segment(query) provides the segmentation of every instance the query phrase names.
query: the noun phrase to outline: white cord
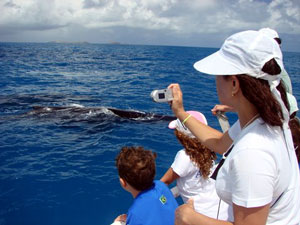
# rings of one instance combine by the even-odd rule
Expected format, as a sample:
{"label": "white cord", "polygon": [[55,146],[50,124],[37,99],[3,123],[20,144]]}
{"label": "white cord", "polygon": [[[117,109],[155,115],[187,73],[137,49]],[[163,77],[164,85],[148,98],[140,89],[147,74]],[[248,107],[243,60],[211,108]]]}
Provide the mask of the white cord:
{"label": "white cord", "polygon": [[220,198],[218,207],[217,218],[215,219],[218,219],[220,210],[221,200]]}

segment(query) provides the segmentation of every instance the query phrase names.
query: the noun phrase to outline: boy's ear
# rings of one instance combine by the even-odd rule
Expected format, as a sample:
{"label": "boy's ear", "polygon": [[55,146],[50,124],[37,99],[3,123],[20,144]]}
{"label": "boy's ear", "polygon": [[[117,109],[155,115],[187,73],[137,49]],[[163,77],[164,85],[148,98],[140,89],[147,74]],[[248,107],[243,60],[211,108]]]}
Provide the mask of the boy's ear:
{"label": "boy's ear", "polygon": [[119,177],[119,181],[121,186],[122,186],[124,189],[127,185],[126,181],[122,178]]}

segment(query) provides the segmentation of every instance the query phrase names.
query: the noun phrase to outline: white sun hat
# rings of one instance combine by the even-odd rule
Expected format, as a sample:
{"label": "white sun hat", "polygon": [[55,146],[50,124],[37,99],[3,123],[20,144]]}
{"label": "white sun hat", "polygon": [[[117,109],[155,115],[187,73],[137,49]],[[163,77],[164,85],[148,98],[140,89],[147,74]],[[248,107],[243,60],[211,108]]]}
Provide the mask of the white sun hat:
{"label": "white sun hat", "polygon": [[[178,119],[171,121],[168,126],[171,129],[177,129],[179,131],[192,138],[196,138],[195,137],[185,125]],[[207,121],[205,117],[201,112],[195,111],[187,111],[188,115],[189,114],[196,119],[202,123],[206,125],[207,125]]]}
{"label": "white sun hat", "polygon": [[264,64],[273,58],[274,58],[280,67],[283,68],[282,53],[278,44],[271,38],[261,32],[249,30],[249,31],[240,32],[233,35],[226,39],[220,50],[199,61],[194,64],[195,69],[203,73],[214,75],[231,75],[246,74],[256,78],[259,78],[267,80],[275,80],[279,78],[279,76],[272,76],[262,71]]}
{"label": "white sun hat", "polygon": [[277,31],[274,30],[270,28],[262,28],[258,31],[268,36],[273,39],[278,38],[279,38],[279,36],[277,32]]}
{"label": "white sun hat", "polygon": [[[290,115],[299,110],[298,107],[296,99],[293,95],[287,92],[287,97],[290,107]],[[258,31],[269,37],[274,39],[279,38],[278,32],[270,28],[262,28]],[[289,89],[291,89],[291,84],[287,82],[286,83],[284,79],[281,80],[285,83],[284,84],[289,86]]]}

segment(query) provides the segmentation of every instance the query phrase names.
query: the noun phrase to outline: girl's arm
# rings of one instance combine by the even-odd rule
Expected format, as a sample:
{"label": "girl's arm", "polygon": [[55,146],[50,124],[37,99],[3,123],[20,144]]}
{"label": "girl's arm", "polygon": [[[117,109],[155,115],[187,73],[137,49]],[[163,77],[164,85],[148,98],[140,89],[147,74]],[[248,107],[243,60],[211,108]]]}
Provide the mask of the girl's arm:
{"label": "girl's arm", "polygon": [[160,180],[166,184],[167,185],[169,185],[174,181],[180,177],[177,173],[174,172],[172,168],[169,168],[167,171]]}

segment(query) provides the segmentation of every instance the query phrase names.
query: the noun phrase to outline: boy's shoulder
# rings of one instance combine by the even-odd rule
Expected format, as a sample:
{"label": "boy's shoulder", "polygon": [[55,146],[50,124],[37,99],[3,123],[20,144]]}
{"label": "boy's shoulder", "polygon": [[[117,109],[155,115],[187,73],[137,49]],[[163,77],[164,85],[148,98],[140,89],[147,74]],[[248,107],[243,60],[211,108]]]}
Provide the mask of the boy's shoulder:
{"label": "boy's shoulder", "polygon": [[[128,224],[136,224],[132,221],[144,221],[143,225],[144,224],[174,224],[174,215],[175,210],[178,206],[177,202],[170,190],[163,182],[156,180],[153,183],[152,187],[142,192],[135,198],[133,203],[128,211],[128,215],[127,222],[132,222]],[[167,216],[168,217],[167,221],[165,221]]]}
{"label": "boy's shoulder", "polygon": [[159,196],[160,198],[161,194],[162,194],[173,197],[171,192],[167,185],[159,180],[155,180],[154,179],[153,184],[150,188],[139,193],[134,202],[143,200],[144,201],[146,200],[153,201],[151,200],[156,201]]}
{"label": "boy's shoulder", "polygon": [[168,209],[174,209],[178,206],[177,202],[172,193],[166,184],[156,179],[153,183],[152,187],[144,191],[143,191],[135,198],[133,203],[129,211],[136,211],[149,213],[148,209],[159,209],[163,210]]}

